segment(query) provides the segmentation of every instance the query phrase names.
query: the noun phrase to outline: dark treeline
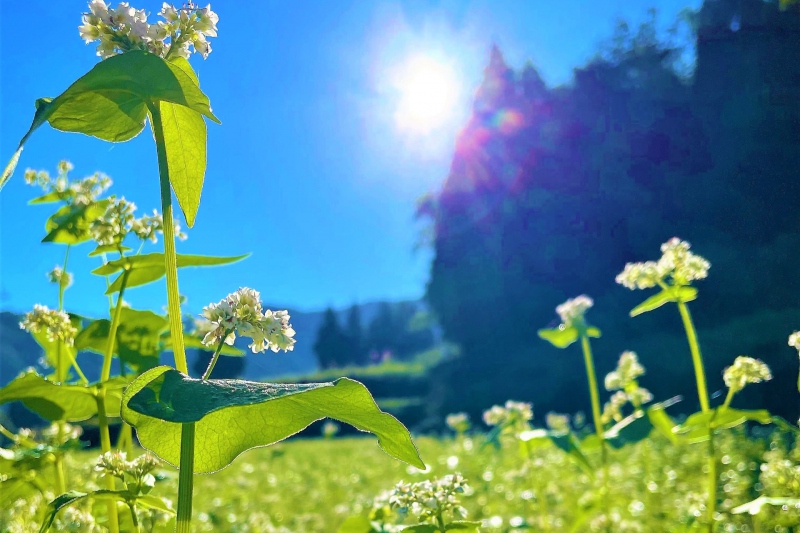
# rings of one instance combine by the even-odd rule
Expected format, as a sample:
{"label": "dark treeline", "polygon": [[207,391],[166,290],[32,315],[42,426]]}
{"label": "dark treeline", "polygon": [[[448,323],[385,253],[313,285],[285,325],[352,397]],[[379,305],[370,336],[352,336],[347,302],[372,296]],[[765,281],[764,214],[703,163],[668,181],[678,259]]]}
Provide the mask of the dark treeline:
{"label": "dark treeline", "polygon": [[434,333],[427,318],[429,314],[420,310],[417,302],[380,302],[371,320],[365,325],[361,315],[361,308],[357,305],[350,306],[346,319],[342,325],[336,312],[330,307],[326,310],[315,341],[314,350],[321,368],[333,368],[351,365],[366,365],[378,363],[388,358],[395,360],[407,360],[419,353],[432,347],[435,341]]}
{"label": "dark treeline", "polygon": [[633,319],[627,312],[652,292],[631,291],[613,282],[627,261],[658,260],[660,244],[675,235],[690,242],[694,251],[712,262],[709,278],[696,283],[700,298],[690,304],[700,336],[711,392],[723,389],[721,371],[740,354],[761,358],[773,369],[774,381],[747,389],[736,401],[737,406],[765,406],[792,420],[798,419],[797,352],[786,344],[789,333],[800,328],[800,214],[800,9],[779,10],[777,3],[758,0],[711,0],[684,18],[692,33],[697,57],[690,73],[681,59],[684,50],[658,37],[654,19],[633,30],[621,23],[609,45],[585,67],[576,70],[569,86],[548,89],[531,64],[517,72],[507,66],[499,49],[494,48],[468,124],[458,138],[450,174],[440,193],[422,203],[419,212],[432,218],[435,254],[427,296],[448,340],[460,345],[462,357],[442,363],[433,373],[431,407],[438,415],[465,410],[477,417],[483,409],[507,399],[533,401],[539,421],[547,411],[589,412],[586,379],[579,347],[559,351],[537,338],[536,329],[557,324],[555,306],[583,292],[596,300],[586,318],[604,331],[594,345],[600,376],[611,370],[622,350],[636,350],[648,372],[641,382],[660,400],[683,394],[682,411],[697,411],[697,397],[687,343],[675,305]]}

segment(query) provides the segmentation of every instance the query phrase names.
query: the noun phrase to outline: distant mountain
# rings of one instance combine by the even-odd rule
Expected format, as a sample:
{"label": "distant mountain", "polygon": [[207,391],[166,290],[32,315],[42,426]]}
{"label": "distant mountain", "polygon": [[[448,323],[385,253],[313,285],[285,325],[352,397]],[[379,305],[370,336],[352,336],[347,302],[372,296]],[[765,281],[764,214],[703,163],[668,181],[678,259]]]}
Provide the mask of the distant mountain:
{"label": "distant mountain", "polygon": [[[296,332],[297,342],[293,351],[286,353],[269,353],[255,354],[249,353],[247,338],[237,338],[235,345],[248,353],[245,361],[243,379],[259,381],[278,376],[297,375],[307,375],[318,370],[317,358],[312,348],[324,313],[323,311],[299,311],[288,308],[291,318],[291,323]],[[0,314],[0,386],[4,386],[28,366],[43,370],[38,362],[42,355],[42,351],[28,333],[20,329],[19,324],[22,316],[3,310]],[[80,353],[79,358],[82,368],[90,380],[98,379],[102,356],[92,353]],[[360,304],[361,315],[365,325],[374,317],[381,302]],[[197,350],[186,350],[190,370],[198,356]],[[341,323],[346,320],[347,308],[335,310]],[[168,352],[162,355],[162,364],[172,364],[172,354]],[[265,307],[276,309],[283,308],[282,306]]]}

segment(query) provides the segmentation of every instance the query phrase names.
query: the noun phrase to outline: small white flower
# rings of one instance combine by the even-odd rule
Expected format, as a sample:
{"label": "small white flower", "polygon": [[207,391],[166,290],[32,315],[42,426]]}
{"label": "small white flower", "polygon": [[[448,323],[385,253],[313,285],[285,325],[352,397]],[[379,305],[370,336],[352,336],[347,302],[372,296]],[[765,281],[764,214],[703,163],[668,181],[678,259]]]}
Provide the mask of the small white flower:
{"label": "small white flower", "polygon": [[669,277],[672,285],[684,286],[689,284],[693,281],[703,279],[707,277],[710,264],[706,259],[689,251],[690,243],[675,237],[661,245],[662,256],[657,262],[649,261],[642,263],[627,263],[623,271],[615,277],[616,282],[630,289],[645,289],[660,285],[668,284],[667,277]]}
{"label": "small white flower", "polygon": [[56,265],[53,269],[46,274],[48,279],[52,283],[57,284],[65,289],[71,286],[73,281],[73,276],[71,273],[64,271],[61,266]]}
{"label": "small white flower", "polygon": [[629,384],[645,373],[644,367],[639,362],[636,353],[631,351],[624,351],[621,355],[616,369],[605,376],[605,387],[608,391],[613,390],[624,389]]}
{"label": "small white flower", "polygon": [[555,309],[561,319],[563,324],[567,327],[583,322],[585,312],[593,306],[593,300],[584,294],[573,299],[571,299],[560,305]]}
{"label": "small white flower", "polygon": [[621,421],[623,417],[620,409],[629,401],[628,395],[622,391],[617,391],[604,406],[603,412],[601,416],[601,422],[604,424],[609,424],[612,420],[617,422]]}
{"label": "small white flower", "polygon": [[174,6],[169,5],[168,3],[164,2],[161,10],[159,14],[164,19],[168,22],[174,22],[178,21],[178,13]]}
{"label": "small white flower", "polygon": [[109,12],[108,7],[103,0],[90,0],[89,7],[92,14],[105,24],[111,24],[111,18]]}
{"label": "small white flower", "polygon": [[747,356],[740,356],[735,359],[734,364],[724,370],[723,376],[726,386],[735,393],[742,389],[748,384],[761,383],[759,382],[771,380],[772,376],[769,367],[761,361]]}
{"label": "small white flower", "polygon": [[217,25],[219,18],[217,14],[211,10],[210,4],[202,9],[198,10],[198,22],[195,24],[195,28],[209,37],[217,37]]}
{"label": "small white flower", "polygon": [[564,414],[560,414],[553,412],[549,412],[546,416],[546,423],[548,427],[552,430],[560,432],[568,431],[570,427],[570,419],[569,415]]}
{"label": "small white flower", "polygon": [[27,313],[20,324],[20,328],[32,333],[45,332],[48,341],[53,342],[60,341],[69,346],[73,345],[77,330],[72,324],[69,315],[63,311],[51,310],[46,306],[35,304],[33,311]]}
{"label": "small white flower", "polygon": [[789,336],[788,341],[788,345],[795,348],[800,352],[800,331],[795,331]]}

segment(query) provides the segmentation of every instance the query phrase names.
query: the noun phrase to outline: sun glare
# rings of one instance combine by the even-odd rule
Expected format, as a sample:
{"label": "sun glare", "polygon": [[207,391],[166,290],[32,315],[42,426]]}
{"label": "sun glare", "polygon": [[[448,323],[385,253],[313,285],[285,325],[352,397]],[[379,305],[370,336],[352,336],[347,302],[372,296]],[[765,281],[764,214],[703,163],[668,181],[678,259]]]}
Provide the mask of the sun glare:
{"label": "sun glare", "polygon": [[417,56],[408,60],[399,70],[395,84],[400,97],[395,116],[398,127],[404,130],[425,134],[438,128],[453,118],[459,95],[459,85],[456,74],[448,65],[426,56]]}

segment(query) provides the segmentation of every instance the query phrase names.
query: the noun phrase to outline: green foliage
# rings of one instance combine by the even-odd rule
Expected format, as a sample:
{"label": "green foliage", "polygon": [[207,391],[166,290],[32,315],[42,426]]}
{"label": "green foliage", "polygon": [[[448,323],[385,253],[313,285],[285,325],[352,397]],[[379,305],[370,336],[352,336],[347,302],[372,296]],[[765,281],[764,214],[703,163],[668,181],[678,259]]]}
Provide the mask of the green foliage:
{"label": "green foliage", "polygon": [[206,132],[202,115],[214,121],[220,122],[211,112],[208,99],[199,88],[197,79],[186,60],[178,57],[170,62],[144,51],[131,51],[100,62],[57,98],[43,98],[36,101],[36,111],[32,125],[20,142],[20,148],[9,163],[0,180],[0,188],[12,174],[21,149],[32,133],[47,121],[57,130],[82,133],[112,142],[123,142],[131,139],[142,131],[149,111],[157,107],[163,118],[164,147],[170,166],[170,178],[176,177],[172,184],[189,226],[193,226],[198,206],[206,162],[205,156]]}
{"label": "green foliage", "polygon": [[[380,411],[366,388],[359,383],[345,378],[333,382],[298,385],[261,383],[236,380],[197,380],[189,378],[168,367],[157,367],[141,375],[125,390],[122,412],[123,420],[136,427],[141,444],[172,465],[178,464],[180,451],[178,446],[182,423],[196,423],[195,473],[213,472],[228,466],[239,454],[253,447],[267,446],[291,436],[315,421],[327,417],[350,424],[360,430],[375,433],[380,445],[389,455],[418,467],[424,467],[405,427],[390,415]],[[224,434],[226,438],[221,441],[214,436]],[[247,425],[241,425],[238,420],[247,420]]]}
{"label": "green foliage", "polygon": [[699,412],[690,415],[685,422],[676,428],[675,432],[683,439],[691,443],[707,441],[709,437],[709,428],[712,430],[733,428],[741,425],[748,421],[754,421],[764,425],[774,422],[768,410],[743,410],[721,407],[705,413]]}
{"label": "green foliage", "polygon": [[[102,276],[109,276],[118,272],[122,272],[111,284],[105,294],[112,294],[119,291],[122,285],[123,276],[128,273],[126,288],[147,284],[160,279],[165,276],[166,272],[164,254],[158,253],[125,257],[111,261],[95,269],[91,273]],[[249,254],[239,256],[223,257],[177,254],[177,268],[188,267],[227,265],[239,261],[249,256]]]}
{"label": "green foliage", "polygon": [[45,227],[47,233],[41,242],[50,243],[56,243],[73,245],[82,243],[91,239],[89,231],[92,223],[104,213],[108,204],[108,200],[104,200],[84,205],[69,204],[62,207],[47,220]]}
{"label": "green foliage", "polygon": [[[47,420],[65,420],[71,422],[83,421],[97,415],[97,400],[98,384],[88,386],[78,385],[58,384],[48,380],[33,371],[29,371],[16,378],[0,390],[0,404],[19,400],[29,409]],[[106,390],[106,409],[109,416],[119,416],[122,392],[130,380],[118,376],[102,384]]]}
{"label": "green foliage", "polygon": [[634,317],[658,308],[667,303],[674,302],[688,302],[696,299],[697,295],[697,289],[690,286],[679,286],[666,289],[648,298],[640,304],[630,311],[630,316]]}

